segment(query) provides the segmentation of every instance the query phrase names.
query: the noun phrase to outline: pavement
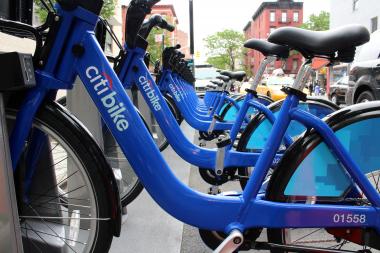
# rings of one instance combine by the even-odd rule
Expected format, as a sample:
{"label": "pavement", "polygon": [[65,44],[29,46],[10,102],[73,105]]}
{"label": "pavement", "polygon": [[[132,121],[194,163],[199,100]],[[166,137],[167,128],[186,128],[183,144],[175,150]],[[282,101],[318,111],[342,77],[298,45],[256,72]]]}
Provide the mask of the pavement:
{"label": "pavement", "polygon": [[[111,248],[110,253],[143,253],[147,252],[154,253],[207,253],[212,252],[202,241],[198,233],[198,229],[180,222],[163,211],[144,190],[136,200],[127,207],[128,214],[123,223],[121,235],[119,238],[114,238]],[[182,182],[199,191],[204,192],[208,191],[209,185],[203,182],[196,167],[192,166],[177,155],[170,146],[162,153],[175,174]],[[196,132],[188,125],[184,122],[181,126],[182,130],[188,138],[197,142],[198,136]],[[236,190],[240,190],[240,186],[236,182],[226,184],[222,186],[222,191]],[[266,251],[259,251],[264,253]]]}
{"label": "pavement", "polygon": [[[141,253],[145,252],[158,253],[177,253],[181,252],[184,227],[183,223],[175,219],[163,211],[144,190],[135,201],[130,204],[127,208],[128,216],[122,227],[121,238],[114,238],[110,252],[113,253]],[[175,153],[169,146],[163,153],[166,160],[178,178],[187,185],[190,177],[190,169],[191,165],[187,163],[175,154]],[[188,139],[193,139],[195,131],[186,124],[182,124],[182,128]],[[201,251],[191,251],[194,252],[203,252]]]}

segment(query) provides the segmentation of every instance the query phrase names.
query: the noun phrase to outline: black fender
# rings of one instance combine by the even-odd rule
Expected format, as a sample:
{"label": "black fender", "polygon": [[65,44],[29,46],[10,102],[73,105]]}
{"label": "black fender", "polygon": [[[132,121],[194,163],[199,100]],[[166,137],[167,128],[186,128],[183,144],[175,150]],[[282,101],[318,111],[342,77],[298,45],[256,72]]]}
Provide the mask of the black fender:
{"label": "black fender", "polygon": [[[106,160],[104,156],[100,157],[94,157],[94,159],[98,159],[97,163],[102,164],[103,169],[101,172],[104,182],[104,186],[107,188],[108,196],[111,201],[110,211],[112,220],[113,234],[115,236],[120,236],[122,215],[121,212],[121,205],[119,197],[119,193],[117,183],[113,173],[112,169]],[[44,106],[48,110],[49,110],[60,118],[64,119],[70,122],[76,129],[80,133],[81,137],[86,139],[86,144],[91,145],[93,149],[98,149],[99,153],[103,153],[99,146],[95,140],[92,135],[88,130],[74,115],[69,112],[66,108],[54,101],[45,101],[40,107]]]}
{"label": "black fender", "polygon": [[[316,131],[312,129],[306,131],[303,136],[297,139],[285,152],[281,160],[274,171],[268,185],[266,194],[268,199],[276,199],[280,201],[287,201],[287,197],[283,193],[289,181],[298,167],[305,157],[305,154],[320,143],[321,143],[322,139],[316,132]],[[370,103],[365,103],[353,105],[339,110],[331,114],[324,118],[324,121],[330,126],[333,131],[336,131],[346,126],[356,122],[371,118],[380,117],[380,102],[372,102]],[[274,191],[280,187],[280,193]],[[272,195],[276,193],[276,197]]]}

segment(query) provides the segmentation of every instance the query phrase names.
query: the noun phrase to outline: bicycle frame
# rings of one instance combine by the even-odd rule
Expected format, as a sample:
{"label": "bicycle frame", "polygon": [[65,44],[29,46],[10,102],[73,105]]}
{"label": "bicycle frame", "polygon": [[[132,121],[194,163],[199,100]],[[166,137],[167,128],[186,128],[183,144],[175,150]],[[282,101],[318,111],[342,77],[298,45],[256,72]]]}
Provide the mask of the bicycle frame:
{"label": "bicycle frame", "polygon": [[[184,92],[180,84],[184,82],[180,78],[177,74],[172,73],[172,71],[165,69],[163,72],[162,77],[158,85],[161,91],[167,92],[174,98],[174,101],[184,115],[184,117],[189,124],[194,128],[203,131],[207,131],[213,118],[213,115],[219,115],[224,105],[230,103],[239,111],[241,108],[237,102],[232,98],[228,96],[225,92],[221,91],[213,91],[213,93],[217,93],[210,107],[206,109],[211,108],[211,110],[206,112],[207,114],[202,117],[198,117],[198,111],[195,102],[189,105],[187,101],[189,99],[185,97]],[[214,127],[215,130],[229,130],[234,127],[234,122],[236,119],[234,121],[220,122],[217,121]],[[244,122],[247,123],[249,122],[249,118],[244,115]],[[194,93],[195,97],[195,93],[192,88],[191,88]]]}
{"label": "bicycle frame", "polygon": [[[11,140],[13,164],[17,163],[26,137],[30,128],[36,110],[49,91],[61,88],[71,89],[76,74],[80,77],[85,87],[112,133],[148,192],[164,210],[179,220],[196,227],[228,233],[235,229],[242,231],[248,228],[259,227],[277,228],[286,227],[375,227],[379,233],[379,213],[380,199],[379,195],[337,139],[331,129],[320,119],[296,108],[300,98],[291,94],[287,97],[275,122],[266,147],[258,159],[255,169],[242,196],[216,196],[200,193],[185,185],[176,178],[163,158],[128,97],[123,86],[104,55],[93,33],[98,17],[79,7],[72,11],[65,11],[58,8],[58,12],[63,21],[59,35],[62,40],[57,38],[48,62],[44,70],[36,71],[38,87],[29,92],[17,118],[17,126],[14,130]],[[258,192],[275,156],[288,125],[292,119],[316,130],[342,163],[352,178],[361,188],[373,206],[312,205],[280,203],[276,203],[265,200]],[[143,62],[144,50],[140,51],[139,60],[130,66],[131,80],[135,80],[137,84],[146,87],[154,87],[154,81]],[[363,223],[334,222],[333,217],[337,214],[352,214],[365,216]],[[72,55],[71,48],[79,43],[85,49],[82,55]],[[75,30],[70,32],[70,29],[75,23]],[[163,109],[156,106],[157,110]]]}
{"label": "bicycle frame", "polygon": [[[263,104],[256,100],[252,93],[247,93],[242,103],[241,107],[232,99],[228,97],[229,101],[234,101],[233,104],[236,104],[236,108],[238,109],[238,113],[231,129],[230,136],[232,142],[236,140],[237,135],[244,124],[247,120],[246,114],[250,108],[254,108],[258,112],[262,112],[268,119],[273,125],[275,118],[274,113]],[[171,71],[165,69],[161,80],[164,80],[158,85],[161,87],[170,87],[170,93],[172,97],[175,97],[176,89],[177,85],[171,85],[176,83],[172,75]],[[289,135],[285,135],[284,140],[287,147],[293,142],[291,137]],[[232,146],[230,144],[230,149]],[[221,97],[224,98],[224,96]]]}
{"label": "bicycle frame", "polygon": [[[125,88],[130,88],[135,83],[143,96],[155,118],[159,124],[161,129],[171,145],[178,155],[191,164],[198,166],[202,169],[211,169],[215,168],[217,151],[214,149],[206,149],[195,145],[186,138],[183,133],[172,114],[163,97],[160,91],[159,87],[169,87],[175,93],[175,81],[173,80],[172,71],[166,70],[160,80],[163,80],[159,86],[155,85],[153,79],[148,81],[142,85],[130,75],[125,73],[131,73],[133,66],[140,63],[141,55],[146,53],[143,49],[127,49],[127,57],[123,63],[119,74],[119,78],[122,82]],[[243,123],[244,118],[250,106],[264,113],[272,123],[276,120],[274,114],[267,107],[255,100],[252,94],[247,94],[242,107],[232,127],[230,135],[232,142],[236,139],[238,133]],[[254,166],[260,153],[253,153],[237,152],[232,150],[232,144],[227,147],[224,162],[224,168],[230,168]],[[293,141],[287,134],[284,139],[286,146],[290,145]],[[150,76],[149,72],[146,68],[141,72],[141,76]],[[277,154],[273,164],[277,164],[283,154]],[[209,122],[205,121],[198,121],[198,124],[202,124],[208,128]],[[149,81],[152,85],[148,87],[146,85]]]}

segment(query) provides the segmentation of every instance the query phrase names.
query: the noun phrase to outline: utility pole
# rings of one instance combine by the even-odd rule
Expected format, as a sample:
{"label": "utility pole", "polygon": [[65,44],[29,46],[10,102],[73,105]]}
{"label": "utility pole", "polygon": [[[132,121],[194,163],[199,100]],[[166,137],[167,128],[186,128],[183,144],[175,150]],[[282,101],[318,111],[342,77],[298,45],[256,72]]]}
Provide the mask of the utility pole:
{"label": "utility pole", "polygon": [[190,27],[190,53],[193,65],[193,73],[195,73],[194,55],[194,24],[193,7],[193,0],[189,0],[189,13],[190,23],[189,21]]}

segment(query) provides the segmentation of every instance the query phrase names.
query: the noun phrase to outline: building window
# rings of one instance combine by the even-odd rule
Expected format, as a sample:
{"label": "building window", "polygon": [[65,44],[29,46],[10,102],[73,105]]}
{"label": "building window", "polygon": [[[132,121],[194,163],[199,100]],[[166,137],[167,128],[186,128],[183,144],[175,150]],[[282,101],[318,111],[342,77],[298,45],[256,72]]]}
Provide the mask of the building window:
{"label": "building window", "polygon": [[353,8],[353,11],[356,11],[358,8],[358,4],[359,0],[352,0],[353,2],[353,6],[352,4]]}
{"label": "building window", "polygon": [[377,16],[371,19],[371,32],[375,32],[378,28],[378,18]]}
{"label": "building window", "polygon": [[299,12],[294,12],[293,15],[293,21],[295,22],[299,22]]}
{"label": "building window", "polygon": [[276,20],[276,16],[275,18],[276,14],[275,11],[271,11],[270,14],[270,22],[275,22]]}
{"label": "building window", "polygon": [[281,17],[281,21],[282,23],[286,23],[287,21],[287,12],[285,11],[283,11]]}

